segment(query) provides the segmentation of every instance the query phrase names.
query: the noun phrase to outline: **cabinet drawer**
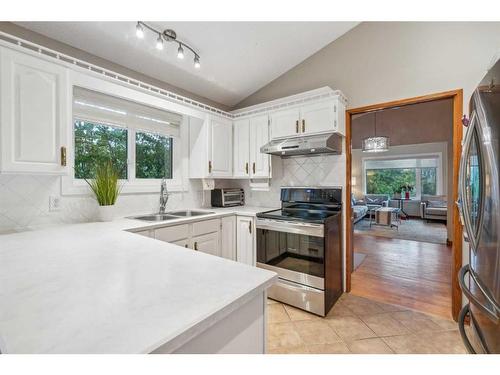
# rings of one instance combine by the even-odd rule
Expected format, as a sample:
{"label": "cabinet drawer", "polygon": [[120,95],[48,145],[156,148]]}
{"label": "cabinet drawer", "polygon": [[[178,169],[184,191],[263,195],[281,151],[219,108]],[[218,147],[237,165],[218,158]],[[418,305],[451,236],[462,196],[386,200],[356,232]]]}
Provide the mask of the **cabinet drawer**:
{"label": "cabinet drawer", "polygon": [[167,242],[175,242],[189,237],[189,224],[181,225],[160,228],[155,230],[155,238],[162,241]]}
{"label": "cabinet drawer", "polygon": [[185,248],[189,248],[189,239],[187,238],[179,240],[178,240],[174,242],[171,243]]}
{"label": "cabinet drawer", "polygon": [[192,235],[195,236],[219,231],[220,227],[220,219],[215,219],[211,220],[208,220],[204,221],[196,222],[192,224]]}

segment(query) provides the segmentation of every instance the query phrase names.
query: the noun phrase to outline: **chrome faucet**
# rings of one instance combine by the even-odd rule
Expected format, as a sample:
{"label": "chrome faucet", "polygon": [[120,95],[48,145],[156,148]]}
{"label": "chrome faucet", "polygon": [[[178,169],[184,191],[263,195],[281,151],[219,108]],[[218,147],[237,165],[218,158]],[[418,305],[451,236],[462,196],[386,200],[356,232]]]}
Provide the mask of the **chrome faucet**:
{"label": "chrome faucet", "polygon": [[167,184],[166,179],[162,179],[161,186],[159,202],[159,213],[164,215],[165,211],[166,205],[168,201],[169,195],[167,188]]}

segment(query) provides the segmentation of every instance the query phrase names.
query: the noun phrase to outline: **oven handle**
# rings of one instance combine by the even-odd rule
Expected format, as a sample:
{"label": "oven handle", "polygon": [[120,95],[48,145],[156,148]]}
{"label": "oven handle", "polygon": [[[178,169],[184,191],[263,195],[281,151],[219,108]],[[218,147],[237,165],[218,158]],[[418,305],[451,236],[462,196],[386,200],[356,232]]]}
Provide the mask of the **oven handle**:
{"label": "oven handle", "polygon": [[302,223],[293,223],[285,221],[278,221],[266,219],[257,219],[256,224],[256,229],[263,229],[273,231],[289,233],[303,234],[312,236],[317,237],[324,237],[324,224]]}

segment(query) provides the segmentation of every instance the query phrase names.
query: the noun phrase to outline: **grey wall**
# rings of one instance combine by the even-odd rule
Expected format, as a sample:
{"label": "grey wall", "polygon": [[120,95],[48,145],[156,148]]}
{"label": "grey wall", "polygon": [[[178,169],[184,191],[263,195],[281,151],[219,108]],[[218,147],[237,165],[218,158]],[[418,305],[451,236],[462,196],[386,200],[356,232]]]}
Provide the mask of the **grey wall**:
{"label": "grey wall", "polygon": [[201,96],[195,94],[177,87],[127,68],[123,66],[81,50],[42,35],[9,22],[0,22],[0,31],[5,32],[62,53],[116,72],[158,87],[162,88],[223,110],[229,110],[229,107]]}
{"label": "grey wall", "polygon": [[364,22],[241,102],[236,107],[240,108],[327,85],[334,89],[341,89],[348,98],[350,108],[460,88],[464,88],[464,102],[467,103],[472,91],[485,73],[495,55],[500,52],[500,22],[467,23],[443,22],[434,23],[412,22]]}

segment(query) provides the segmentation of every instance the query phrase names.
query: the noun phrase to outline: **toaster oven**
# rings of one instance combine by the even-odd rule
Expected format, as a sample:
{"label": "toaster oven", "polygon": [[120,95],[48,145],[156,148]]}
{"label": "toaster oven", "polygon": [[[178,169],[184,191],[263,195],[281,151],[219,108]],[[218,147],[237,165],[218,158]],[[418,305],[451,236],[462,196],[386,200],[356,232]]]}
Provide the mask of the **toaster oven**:
{"label": "toaster oven", "polygon": [[211,191],[211,207],[222,207],[241,206],[245,204],[244,190],[240,188],[219,188]]}

